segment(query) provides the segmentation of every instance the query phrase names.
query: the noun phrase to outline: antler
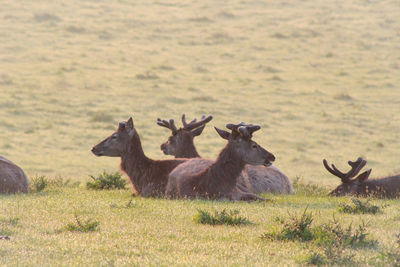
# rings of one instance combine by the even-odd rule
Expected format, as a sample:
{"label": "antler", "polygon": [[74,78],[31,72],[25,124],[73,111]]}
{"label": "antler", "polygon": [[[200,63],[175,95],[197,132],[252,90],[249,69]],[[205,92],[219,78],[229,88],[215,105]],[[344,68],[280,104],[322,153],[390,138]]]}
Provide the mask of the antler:
{"label": "antler", "polygon": [[159,118],[157,120],[157,124],[160,126],[165,127],[171,130],[173,134],[176,134],[177,133],[177,129],[174,123],[174,120],[172,119],[168,120],[170,121],[162,120]]}
{"label": "antler", "polygon": [[187,123],[186,121],[185,114],[184,115],[183,113],[182,118],[183,129],[188,130],[192,130],[201,126],[207,123],[212,120],[213,117],[211,116],[205,117],[205,115],[202,115],[201,120],[197,122],[197,120],[195,117],[191,122]]}
{"label": "antler", "polygon": [[351,170],[346,173],[342,173],[342,172],[338,170],[334,164],[331,164],[332,168],[330,168],[325,158],[323,161],[323,163],[326,169],[332,174],[340,178],[341,178],[342,182],[345,183],[349,182],[351,178],[352,178],[357,175],[360,171],[365,165],[366,161],[360,157],[355,161],[353,162],[348,160],[348,164],[352,167]]}
{"label": "antler", "polygon": [[261,128],[260,126],[251,124],[246,124],[243,122],[239,123],[241,124],[227,124],[226,127],[231,130],[232,130],[232,133],[236,132],[236,133],[240,134],[245,137],[250,138],[251,138],[253,133]]}

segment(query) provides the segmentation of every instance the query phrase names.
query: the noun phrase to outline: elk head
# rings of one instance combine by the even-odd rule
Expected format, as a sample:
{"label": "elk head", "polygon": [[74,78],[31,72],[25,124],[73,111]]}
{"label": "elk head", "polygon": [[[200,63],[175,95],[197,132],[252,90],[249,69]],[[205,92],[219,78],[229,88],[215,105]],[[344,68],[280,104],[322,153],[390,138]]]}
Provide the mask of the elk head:
{"label": "elk head", "polygon": [[355,178],[354,178],[361,170],[365,165],[366,161],[360,157],[354,162],[348,160],[348,164],[351,166],[351,170],[346,173],[343,173],[337,169],[333,163],[330,168],[325,158],[323,161],[325,168],[332,174],[340,178],[342,182],[338,187],[329,193],[329,195],[334,196],[343,196],[347,194],[358,194],[360,190],[360,185],[366,181],[371,173],[372,169],[370,169],[362,173]]}
{"label": "elk head", "polygon": [[108,137],[92,148],[91,152],[97,156],[120,157],[124,152],[135,133],[135,130],[132,118],[130,118],[125,122],[120,122],[117,130],[112,134]]}
{"label": "elk head", "polygon": [[[156,123],[160,126],[165,127],[171,130],[171,135],[165,143],[161,144],[160,149],[167,155],[172,155],[180,157],[189,157],[190,155],[194,157],[199,156],[195,150],[193,142],[194,137],[200,135],[204,129],[206,124],[207,123],[212,120],[212,116],[205,117],[204,114],[199,122],[196,118],[187,124],[186,119],[184,113],[182,116],[182,122],[183,126],[179,130],[175,125],[173,119],[168,120],[162,120],[158,118]],[[189,146],[194,151],[184,152],[183,151],[188,149]]]}
{"label": "elk head", "polygon": [[261,165],[270,166],[275,159],[274,155],[263,148],[255,142],[256,141],[251,140],[253,132],[254,132],[260,129],[260,126],[256,125],[248,124],[244,124],[243,122],[239,124],[227,124],[226,127],[231,130],[231,134],[227,131],[219,129],[215,127],[216,130],[221,137],[229,141],[228,145],[231,145],[233,149],[246,164],[255,165]]}

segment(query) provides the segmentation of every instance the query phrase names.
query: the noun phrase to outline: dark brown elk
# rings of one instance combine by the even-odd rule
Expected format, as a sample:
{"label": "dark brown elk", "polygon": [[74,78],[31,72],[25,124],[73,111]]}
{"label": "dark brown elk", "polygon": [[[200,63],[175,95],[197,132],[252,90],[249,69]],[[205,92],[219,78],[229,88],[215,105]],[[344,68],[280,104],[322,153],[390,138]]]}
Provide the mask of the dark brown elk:
{"label": "dark brown elk", "polygon": [[9,160],[1,156],[0,157],[0,194],[20,193],[27,193],[29,189],[29,181],[26,175],[22,169],[18,166]]}
{"label": "dark brown elk", "polygon": [[182,118],[183,127],[179,129],[176,128],[173,118],[168,121],[157,118],[157,124],[160,126],[165,127],[171,130],[172,135],[167,139],[169,140],[161,145],[161,150],[167,155],[173,155],[179,158],[191,158],[200,157],[196,149],[193,141],[194,137],[200,135],[204,129],[206,124],[207,123],[212,120],[212,116],[205,117],[204,114],[199,122],[196,118],[190,122],[188,124],[183,113]]}
{"label": "dark brown elk", "polygon": [[[167,155],[172,155],[176,158],[191,158],[200,157],[194,145],[194,137],[201,134],[207,122],[209,122],[212,118],[211,116],[205,117],[204,114],[199,122],[195,119],[188,123],[187,124],[185,114],[182,114],[182,123],[183,127],[177,129],[173,119],[165,120],[158,119],[157,124],[163,127],[170,129],[171,135],[166,142],[161,145],[161,150]],[[238,179],[238,187],[245,192],[258,194],[265,192],[289,194],[293,192],[293,187],[287,176],[279,170],[276,166],[272,165],[268,167],[264,166],[259,166],[247,165]],[[212,160],[208,160],[208,166],[215,162]]]}
{"label": "dark brown elk", "polygon": [[254,194],[241,191],[236,185],[238,177],[244,168],[246,164],[269,166],[275,160],[275,156],[251,140],[253,133],[261,128],[256,125],[246,125],[243,123],[236,125],[228,124],[227,128],[233,131],[230,133],[226,131],[215,128],[220,136],[229,142],[220,153],[217,159],[210,165],[207,160],[199,158],[193,158],[175,168],[170,174],[166,191],[166,195],[170,197],[191,198],[201,197],[206,198],[217,199],[226,198],[232,200],[255,200],[259,198]]}
{"label": "dark brown elk", "polygon": [[343,173],[337,169],[333,163],[330,168],[325,158],[323,161],[325,168],[332,174],[340,178],[342,182],[337,188],[330,192],[330,196],[342,196],[346,195],[363,196],[371,196],[383,198],[394,198],[399,197],[400,189],[400,175],[397,175],[370,180],[368,179],[372,169],[366,171],[354,178],[366,164],[366,161],[360,157],[355,162],[349,161],[347,162],[351,167],[350,171]]}
{"label": "dark brown elk", "polygon": [[98,156],[121,157],[121,170],[125,172],[129,177],[134,191],[137,194],[147,197],[159,197],[164,195],[168,179],[168,174],[178,165],[185,161],[185,159],[161,160],[154,160],[147,157],[144,153],[138,133],[134,126],[132,118],[131,118],[126,122],[120,122],[117,130],[110,136],[92,148],[92,153]]}

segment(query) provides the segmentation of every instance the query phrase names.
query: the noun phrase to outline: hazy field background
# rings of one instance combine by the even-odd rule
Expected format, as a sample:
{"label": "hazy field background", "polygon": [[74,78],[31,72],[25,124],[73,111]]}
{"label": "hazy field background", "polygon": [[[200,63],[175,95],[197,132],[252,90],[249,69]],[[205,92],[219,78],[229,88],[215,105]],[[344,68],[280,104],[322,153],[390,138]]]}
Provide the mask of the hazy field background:
{"label": "hazy field background", "polygon": [[211,126],[224,127],[225,123],[243,121],[262,125],[262,130],[256,133],[254,139],[277,156],[276,164],[292,179],[300,175],[304,180],[333,186],[339,179],[330,178],[320,162],[325,157],[345,169],[347,160],[363,156],[374,170],[373,176],[399,172],[400,141],[400,7],[398,1],[256,1],[163,1],[72,1],[1,1],[0,17],[0,154],[19,164],[29,176],[42,175],[84,179],[103,170],[113,171],[118,169],[118,159],[96,158],[90,152],[91,147],[112,132],[120,121],[133,117],[147,154],[154,158],[166,158],[158,148],[170,133],[155,124],[157,117],[179,119],[183,112],[190,118],[212,113],[214,119],[195,142],[203,157],[215,158],[224,143]]}
{"label": "hazy field background", "polygon": [[[44,192],[0,197],[0,235],[10,236],[10,241],[0,240],[0,266],[59,266],[206,265],[221,266],[304,265],[304,257],[311,253],[312,244],[300,242],[264,241],[260,236],[279,227],[274,217],[288,218],[289,214],[301,214],[307,206],[317,226],[337,218],[343,226],[367,222],[369,237],[379,242],[375,247],[349,249],[354,255],[353,264],[385,266],[397,264],[389,253],[396,247],[399,231],[399,200],[372,200],[386,209],[376,215],[350,215],[337,213],[338,205],[350,202],[350,198],[329,198],[310,188],[290,196],[265,195],[274,202],[238,203],[197,200],[193,201],[136,198],[128,208],[131,190],[109,191],[86,190],[83,182],[103,171],[113,172],[119,169],[119,158],[96,158],[90,151],[91,147],[111,134],[120,121],[133,117],[147,155],[153,158],[166,158],[158,147],[170,135],[167,130],[156,125],[156,117],[179,119],[183,112],[190,119],[207,113],[214,116],[201,137],[196,138],[197,149],[203,157],[215,158],[225,141],[216,134],[212,126],[223,127],[226,123],[243,121],[262,125],[253,138],[277,157],[276,165],[293,180],[297,178],[332,188],[340,182],[324,170],[321,162],[324,157],[342,169],[347,169],[347,160],[365,156],[375,176],[392,174],[400,171],[400,6],[398,0],[366,1],[180,1],[174,0],[138,1],[19,1],[3,0],[0,4],[0,153],[22,167],[30,178],[41,175],[82,181],[80,188],[67,187],[46,188]],[[240,227],[198,225],[192,220],[198,209],[237,210],[255,224]],[[87,233],[60,231],[69,223],[74,222],[74,214],[99,222],[99,231]]]}

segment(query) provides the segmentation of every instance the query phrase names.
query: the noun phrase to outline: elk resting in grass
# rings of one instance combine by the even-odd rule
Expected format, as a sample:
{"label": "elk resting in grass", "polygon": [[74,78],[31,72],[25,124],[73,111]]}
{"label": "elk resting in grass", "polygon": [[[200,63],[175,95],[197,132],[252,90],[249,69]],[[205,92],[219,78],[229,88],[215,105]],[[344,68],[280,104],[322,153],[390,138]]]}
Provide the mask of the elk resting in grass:
{"label": "elk resting in grass", "polygon": [[[186,121],[185,113],[182,116],[182,121],[183,127],[177,129],[173,119],[165,120],[157,119],[157,125],[168,128],[171,132],[171,135],[166,142],[161,145],[161,150],[167,155],[172,155],[176,158],[191,158],[200,157],[194,145],[194,137],[200,135],[204,128],[206,123],[212,119],[212,116],[205,117],[204,114],[199,122],[195,119],[188,123]],[[256,194],[265,192],[289,194],[293,192],[293,187],[287,176],[279,170],[276,166],[272,165],[268,167],[259,165],[260,166],[246,165],[238,179],[238,183],[237,185],[242,191]],[[215,161],[212,160],[206,160],[201,163],[208,167]]]}
{"label": "elk resting in grass", "polygon": [[144,153],[138,133],[134,127],[132,117],[126,122],[120,122],[117,130],[110,136],[92,148],[92,153],[98,156],[121,157],[121,170],[125,172],[129,177],[134,191],[137,194],[147,197],[159,197],[164,195],[168,179],[168,174],[178,165],[184,162],[186,159],[160,160],[154,160],[147,157]]}
{"label": "elk resting in grass", "polygon": [[23,193],[27,193],[29,189],[29,181],[26,175],[22,169],[18,166],[9,160],[1,156],[0,157],[0,194]]}
{"label": "elk resting in grass", "polygon": [[217,159],[210,165],[208,160],[197,158],[190,159],[173,170],[170,174],[166,191],[166,195],[170,197],[193,198],[199,197],[216,199],[225,198],[233,200],[252,200],[261,199],[254,194],[241,191],[236,185],[238,177],[244,168],[246,164],[269,166],[275,160],[275,156],[251,140],[253,133],[261,128],[256,125],[247,125],[243,123],[235,125],[228,123],[227,128],[233,131],[231,133],[215,128],[220,136],[229,142],[220,153]]}
{"label": "elk resting in grass", "polygon": [[355,162],[349,161],[347,162],[351,167],[350,171],[343,173],[337,169],[333,163],[330,168],[325,158],[323,161],[325,168],[332,174],[340,178],[343,183],[330,193],[331,196],[343,196],[348,194],[358,196],[371,196],[383,198],[394,198],[399,197],[400,189],[400,174],[392,176],[375,179],[368,179],[372,169],[366,171],[354,178],[366,164],[366,161],[360,157]]}

